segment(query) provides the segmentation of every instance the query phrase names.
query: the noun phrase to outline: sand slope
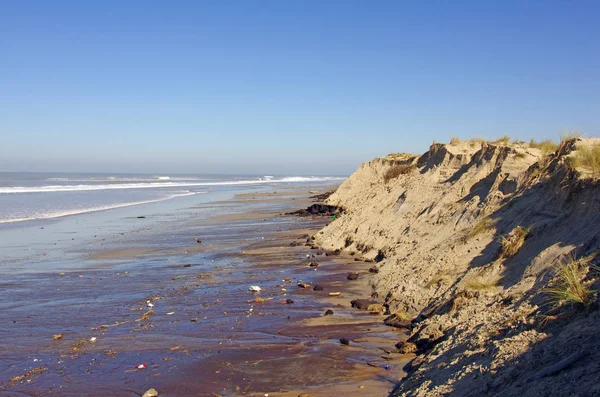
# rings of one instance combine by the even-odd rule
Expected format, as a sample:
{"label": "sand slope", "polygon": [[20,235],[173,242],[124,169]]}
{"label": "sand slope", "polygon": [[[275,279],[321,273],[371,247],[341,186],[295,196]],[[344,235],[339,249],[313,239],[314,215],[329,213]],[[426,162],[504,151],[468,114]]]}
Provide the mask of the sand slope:
{"label": "sand slope", "polygon": [[[392,155],[365,163],[328,199],[328,204],[343,206],[347,212],[316,235],[316,241],[324,248],[351,251],[379,261],[379,271],[372,286],[373,290],[388,307],[390,313],[406,313],[414,319],[411,339],[422,347],[407,377],[396,389],[393,396],[480,395],[600,395],[600,347],[600,316],[594,305],[586,310],[576,305],[551,303],[546,287],[557,284],[555,267],[569,255],[579,258],[596,252],[600,245],[600,184],[583,168],[574,169],[570,160],[580,148],[600,143],[600,139],[576,139],[563,143],[558,151],[547,155],[525,144],[462,142],[447,145],[435,144],[422,156]],[[500,254],[501,236],[510,237],[519,226],[529,231],[515,255]],[[598,290],[597,272],[592,269],[600,258],[595,258],[583,271],[585,286]],[[573,363],[554,374],[541,377],[540,371],[569,357]]]}

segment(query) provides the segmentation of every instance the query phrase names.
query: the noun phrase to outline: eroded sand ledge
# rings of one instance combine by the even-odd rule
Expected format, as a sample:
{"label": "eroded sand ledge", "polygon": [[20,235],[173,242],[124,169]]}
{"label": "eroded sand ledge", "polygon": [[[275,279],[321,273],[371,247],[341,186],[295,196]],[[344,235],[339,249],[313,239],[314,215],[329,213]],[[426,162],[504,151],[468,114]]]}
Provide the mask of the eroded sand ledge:
{"label": "eroded sand ledge", "polygon": [[[598,144],[600,139],[575,139],[563,142],[557,152],[546,154],[525,144],[487,143],[474,141],[432,145],[429,151],[420,157],[404,154],[392,155],[363,164],[325,203],[345,208],[346,213],[315,235],[315,243],[328,250],[338,249],[379,261],[371,292],[398,318],[413,319],[410,342],[398,345],[403,352],[416,351],[417,356],[407,368],[408,375],[391,395],[395,396],[482,395],[573,395],[588,396],[600,394],[600,342],[598,300],[598,258],[582,267],[583,283],[593,291],[592,304],[585,310],[576,305],[551,303],[546,288],[557,284],[556,265],[570,255],[580,258],[595,254],[600,246],[600,185],[587,169],[574,167],[571,159],[583,148]],[[517,239],[520,229],[528,232],[514,255],[500,253],[501,238]],[[543,370],[573,356],[573,362],[555,372]]]}

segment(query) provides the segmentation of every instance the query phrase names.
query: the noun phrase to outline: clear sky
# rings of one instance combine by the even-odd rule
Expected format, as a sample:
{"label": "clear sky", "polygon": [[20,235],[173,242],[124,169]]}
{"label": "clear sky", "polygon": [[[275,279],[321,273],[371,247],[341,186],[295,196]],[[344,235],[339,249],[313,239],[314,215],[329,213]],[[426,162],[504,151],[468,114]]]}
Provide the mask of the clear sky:
{"label": "clear sky", "polygon": [[228,1],[0,1],[0,171],[66,171],[315,174],[349,174],[364,161],[393,152],[424,152],[433,141],[448,141],[450,136],[496,138],[505,134],[521,139],[556,138],[567,130],[578,130],[585,135],[598,136],[600,116],[600,1],[342,1],[250,0]]}

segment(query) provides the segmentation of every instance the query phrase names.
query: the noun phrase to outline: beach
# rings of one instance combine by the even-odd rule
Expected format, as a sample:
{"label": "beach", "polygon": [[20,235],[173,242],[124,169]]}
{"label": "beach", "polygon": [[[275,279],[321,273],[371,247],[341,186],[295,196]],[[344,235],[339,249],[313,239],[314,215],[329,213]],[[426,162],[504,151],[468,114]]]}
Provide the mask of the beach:
{"label": "beach", "polygon": [[[351,308],[351,300],[370,297],[369,268],[374,264],[312,246],[311,236],[332,220],[330,216],[283,215],[313,204],[315,193],[335,189],[335,185],[312,186],[262,187],[192,205],[188,196],[169,203],[167,214],[142,207],[108,211],[129,211],[117,222],[110,222],[110,234],[103,225],[94,239],[89,227],[103,224],[97,219],[87,224],[79,219],[80,233],[67,234],[65,228],[78,218],[35,227],[38,234],[54,227],[60,236],[72,236],[76,243],[65,244],[69,237],[59,238],[58,244],[41,238],[35,256],[38,265],[31,269],[4,264],[0,347],[1,391],[6,396],[87,395],[139,396],[152,387],[163,396],[260,396],[337,395],[341,393],[352,396],[386,395],[400,378],[408,356],[392,352],[394,343],[403,338],[403,330],[382,325],[383,314]],[[348,273],[359,273],[359,280],[347,280]],[[176,204],[185,208],[185,217],[175,208]],[[259,286],[261,292],[250,292],[250,286]],[[325,310],[333,310],[333,315],[324,316]],[[318,283],[323,290],[313,290]],[[348,346],[339,342],[345,337]]]}

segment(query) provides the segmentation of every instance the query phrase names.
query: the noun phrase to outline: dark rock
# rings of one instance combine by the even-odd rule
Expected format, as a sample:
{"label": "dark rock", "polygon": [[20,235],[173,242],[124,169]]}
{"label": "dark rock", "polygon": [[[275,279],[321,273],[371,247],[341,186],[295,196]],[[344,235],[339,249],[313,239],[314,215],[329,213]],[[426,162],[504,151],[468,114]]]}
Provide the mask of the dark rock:
{"label": "dark rock", "polygon": [[340,249],[337,249],[333,251],[333,254],[336,255],[340,255],[341,251]]}
{"label": "dark rock", "polygon": [[292,304],[295,302],[291,299],[286,299],[286,304]]}
{"label": "dark rock", "polygon": [[417,348],[416,344],[410,342],[404,341],[400,341],[402,342],[398,342],[395,346],[401,354],[409,354],[416,353],[418,349]]}
{"label": "dark rock", "polygon": [[203,243],[201,242],[203,241],[197,238],[194,240],[199,244]]}
{"label": "dark rock", "polygon": [[423,357],[418,356],[420,357],[415,357],[413,360],[406,364],[403,368],[404,371],[409,375],[413,373],[422,365],[423,361]]}
{"label": "dark rock", "polygon": [[322,201],[326,200],[330,196],[335,192],[333,191],[330,191],[322,193],[309,197],[312,199],[314,199]]}
{"label": "dark rock", "polygon": [[369,269],[369,273],[373,273],[375,274],[379,273],[379,268],[375,266],[374,266],[370,268]]}
{"label": "dark rock", "polygon": [[318,263],[311,261],[310,263],[309,261],[309,266],[312,267],[318,267],[319,265]]}
{"label": "dark rock", "polygon": [[321,216],[326,216],[337,215],[341,214],[345,211],[340,207],[324,204],[313,204],[305,209],[298,210],[285,214],[287,215],[310,216],[312,215]]}
{"label": "dark rock", "polygon": [[184,264],[183,267],[185,268],[193,266],[190,264]]}
{"label": "dark rock", "polygon": [[330,309],[329,309],[325,311],[324,316],[332,315],[335,313]]}
{"label": "dark rock", "polygon": [[380,296],[379,295],[378,292],[374,292],[371,294],[371,298],[376,299]]}
{"label": "dark rock", "polygon": [[350,340],[346,338],[343,338],[339,339],[340,343],[344,345],[348,345],[350,344]]}
{"label": "dark rock", "polygon": [[313,291],[323,291],[323,287],[318,284],[317,284],[313,287]]}
{"label": "dark rock", "polygon": [[360,258],[354,258],[354,261],[357,262],[361,260]]}
{"label": "dark rock", "polygon": [[351,301],[351,306],[354,308],[361,310],[368,310],[370,305],[377,304],[377,303],[378,302],[367,299],[356,299]]}
{"label": "dark rock", "polygon": [[436,338],[432,335],[429,335],[429,337],[422,337],[417,334],[407,340],[407,342],[411,342],[415,344],[418,350],[418,354],[423,354],[427,352],[432,349],[435,345],[443,340],[443,335]]}
{"label": "dark rock", "polygon": [[396,314],[392,314],[384,319],[384,324],[398,328],[403,328],[410,329],[412,326],[412,322],[409,320],[400,319]]}
{"label": "dark rock", "polygon": [[371,259],[364,259],[363,261],[366,263],[372,263],[375,262]]}
{"label": "dark rock", "polygon": [[315,253],[317,254],[315,255],[323,255],[323,252],[319,251]]}
{"label": "dark rock", "polygon": [[144,219],[147,217],[143,216],[137,216],[137,219]]}
{"label": "dark rock", "polygon": [[347,279],[350,280],[357,280],[359,278],[359,274],[357,273],[350,273],[347,275]]}
{"label": "dark rock", "polygon": [[380,262],[385,259],[385,255],[384,254],[381,250],[379,250],[377,255],[374,259],[376,263]]}

